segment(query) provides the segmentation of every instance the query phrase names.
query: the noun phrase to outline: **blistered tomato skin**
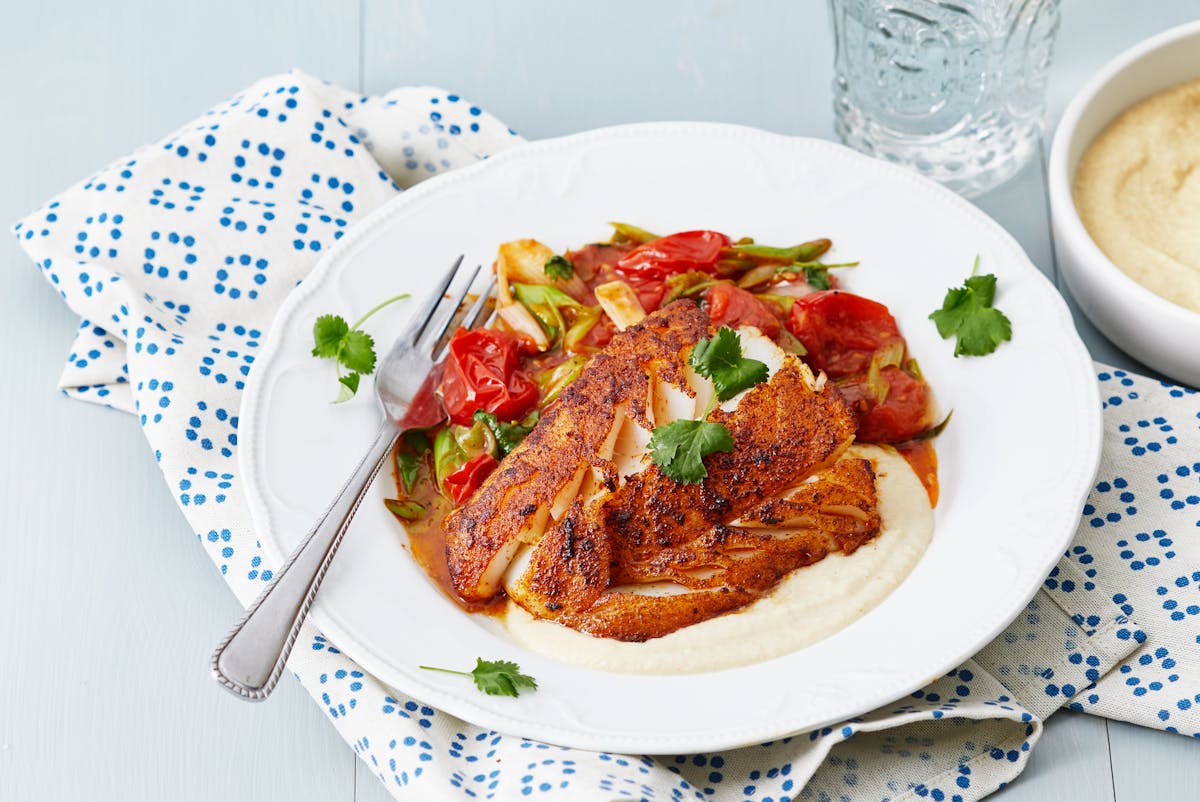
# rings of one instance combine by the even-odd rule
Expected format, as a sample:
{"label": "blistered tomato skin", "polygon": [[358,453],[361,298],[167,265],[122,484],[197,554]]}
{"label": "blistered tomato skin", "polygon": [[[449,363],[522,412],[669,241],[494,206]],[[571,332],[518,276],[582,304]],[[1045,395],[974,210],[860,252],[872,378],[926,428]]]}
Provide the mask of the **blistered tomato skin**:
{"label": "blistered tomato skin", "polygon": [[637,246],[631,243],[592,243],[575,250],[568,250],[565,257],[572,263],[575,273],[586,282],[591,282],[598,272],[605,266],[611,267]]}
{"label": "blistered tomato skin", "polygon": [[761,300],[749,292],[730,284],[715,284],[704,293],[704,302],[708,313],[715,326],[728,326],[735,329],[739,326],[746,325],[757,327],[766,337],[773,338],[781,331],[782,310],[775,304]]}
{"label": "blistered tomato skin", "polygon": [[483,453],[477,455],[465,463],[457,470],[445,478],[444,485],[446,490],[455,505],[460,505],[468,499],[498,465],[497,461],[491,454]]}
{"label": "blistered tomato skin", "polygon": [[836,384],[849,404],[857,419],[856,438],[860,441],[879,443],[897,443],[910,440],[930,428],[929,412],[931,400],[928,384],[897,367],[886,367],[880,373],[880,377],[888,386],[887,396],[881,404],[866,385],[866,374],[859,374]]}
{"label": "blistered tomato skin", "polygon": [[[931,393],[927,383],[891,363],[879,370],[875,388],[870,387],[869,375],[872,359],[879,353],[899,345],[901,354],[907,355],[906,344],[890,311],[878,302],[839,290],[814,292],[795,301],[788,319],[788,329],[809,351],[803,358],[812,368],[826,373],[849,403],[857,419],[857,440],[865,442],[899,443],[912,438],[930,428]],[[881,383],[887,387],[881,403],[878,389]]]}
{"label": "blistered tomato skin", "polygon": [[788,322],[788,330],[798,338],[808,351],[805,361],[815,370],[822,370],[835,379],[867,370],[875,352],[894,343],[904,343],[893,317],[885,305],[838,289],[814,292],[799,298],[793,303]]}
{"label": "blistered tomato skin", "polygon": [[533,409],[538,399],[538,386],[522,367],[519,355],[519,341],[514,335],[494,329],[477,329],[470,331],[460,329],[451,337],[441,385],[442,401],[453,423],[465,426],[471,426],[475,410],[482,409],[505,421],[517,420]]}
{"label": "blistered tomato skin", "polygon": [[656,239],[635,248],[620,259],[615,266],[618,271],[627,275],[638,275],[648,278],[663,279],[674,274],[691,271],[714,272],[722,250],[730,245],[731,239],[718,231],[698,230],[678,233]]}
{"label": "blistered tomato skin", "polygon": [[639,275],[621,277],[634,291],[644,311],[648,314],[658,309],[665,294],[665,283],[660,279]]}

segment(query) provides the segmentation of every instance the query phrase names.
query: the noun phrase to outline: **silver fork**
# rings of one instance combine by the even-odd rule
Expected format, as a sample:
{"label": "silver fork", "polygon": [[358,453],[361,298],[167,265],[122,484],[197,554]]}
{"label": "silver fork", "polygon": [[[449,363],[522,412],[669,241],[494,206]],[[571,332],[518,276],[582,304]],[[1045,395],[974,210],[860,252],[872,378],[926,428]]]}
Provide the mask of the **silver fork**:
{"label": "silver fork", "polygon": [[[435,425],[446,418],[439,404],[412,404],[418,395],[431,400],[433,370],[443,354],[434,359],[434,348],[447,331],[481,269],[477,266],[464,280],[454,281],[464,257],[459,256],[413,319],[408,330],[398,337],[375,373],[375,393],[384,419],[364,457],[325,513],[214,652],[210,663],[215,679],[228,690],[247,700],[264,700],[276,686],[299,631],[337,549],[367,490],[403,431]],[[467,313],[462,324],[471,329],[483,321],[492,287],[490,283]]]}

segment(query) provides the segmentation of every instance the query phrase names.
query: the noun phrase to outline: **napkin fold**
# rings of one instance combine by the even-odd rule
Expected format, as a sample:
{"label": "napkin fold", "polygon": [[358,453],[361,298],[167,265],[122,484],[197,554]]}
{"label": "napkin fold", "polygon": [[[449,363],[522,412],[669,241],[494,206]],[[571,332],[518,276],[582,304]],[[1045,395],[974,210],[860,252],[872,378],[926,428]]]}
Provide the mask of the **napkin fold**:
{"label": "napkin fold", "polygon": [[[717,754],[664,757],[628,756],[566,749],[481,729],[384,687],[308,624],[288,665],[354,749],[397,799],[506,799],[537,797],[727,800],[981,798],[1019,775],[1041,732],[1042,721],[1062,706],[1200,737],[1200,400],[1195,392],[1098,365],[1106,405],[1103,461],[1075,541],[1023,614],[976,657],[913,695],[850,721],[766,744]],[[67,395],[137,414],[168,484],[199,541],[243,604],[250,603],[273,574],[255,537],[236,462],[240,395],[274,313],[285,296],[350,225],[409,185],[521,142],[508,127],[460,96],[430,87],[403,88],[378,97],[362,97],[296,72],[263,79],[167,137],[108,166],[27,216],[13,229],[22,246],[82,322],[59,384]]]}

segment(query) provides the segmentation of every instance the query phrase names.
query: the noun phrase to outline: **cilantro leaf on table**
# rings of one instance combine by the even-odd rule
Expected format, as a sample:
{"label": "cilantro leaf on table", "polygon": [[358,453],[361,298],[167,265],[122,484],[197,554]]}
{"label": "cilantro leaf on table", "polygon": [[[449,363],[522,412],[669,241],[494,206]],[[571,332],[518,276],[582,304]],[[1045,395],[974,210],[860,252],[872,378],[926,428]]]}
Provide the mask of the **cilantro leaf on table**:
{"label": "cilantro leaf on table", "polygon": [[[351,326],[341,315],[327,314],[319,316],[314,323],[313,330],[314,345],[311,352],[314,357],[335,360],[339,390],[334,403],[340,403],[350,399],[357,393],[362,375],[369,375],[375,370],[376,358],[374,338],[360,328],[375,312],[390,304],[408,297],[407,292],[386,300],[375,306]],[[350,372],[345,375],[341,372],[343,368]]]}
{"label": "cilantro leaf on table", "polygon": [[652,459],[669,478],[681,483],[696,484],[703,480],[708,474],[702,460],[711,453],[732,451],[734,447],[732,435],[724,425],[712,422],[682,419],[654,429],[648,444]]}
{"label": "cilantro leaf on table", "polygon": [[999,310],[993,307],[997,282],[995,274],[976,275],[980,261],[977,256],[972,275],[966,279],[963,286],[948,290],[941,309],[936,310],[928,316],[936,325],[938,332],[943,338],[957,337],[954,355],[982,356],[994,352],[1001,343],[1011,339],[1012,329],[1010,320]]}
{"label": "cilantro leaf on table", "polygon": [[470,672],[466,672],[421,665],[420,669],[471,677],[479,690],[489,695],[516,697],[524,690],[535,690],[538,684],[533,677],[520,673],[520,666],[514,662],[502,660],[494,661],[486,661],[478,657],[476,667]]}
{"label": "cilantro leaf on table", "polygon": [[742,357],[739,335],[728,327],[722,327],[712,338],[699,340],[692,350],[688,361],[696,371],[712,380],[717,392],[717,398],[721,401],[727,400],[743,390],[767,380],[768,376],[768,366],[761,361]]}
{"label": "cilantro leaf on table", "polygon": [[547,277],[553,280],[570,280],[574,274],[574,268],[572,263],[564,257],[560,255],[554,255],[547,260],[544,265],[544,272]]}

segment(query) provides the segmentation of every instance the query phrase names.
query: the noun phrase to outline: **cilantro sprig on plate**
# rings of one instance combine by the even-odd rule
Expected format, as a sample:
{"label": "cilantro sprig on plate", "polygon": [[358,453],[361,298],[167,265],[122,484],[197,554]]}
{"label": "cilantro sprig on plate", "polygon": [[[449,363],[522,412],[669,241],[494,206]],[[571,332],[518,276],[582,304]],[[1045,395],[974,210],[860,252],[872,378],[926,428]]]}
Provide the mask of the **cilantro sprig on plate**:
{"label": "cilantro sprig on plate", "polygon": [[476,666],[471,672],[466,672],[436,667],[421,665],[420,669],[458,675],[472,678],[477,688],[488,695],[516,697],[524,690],[535,690],[538,684],[533,677],[521,673],[519,665],[514,662],[502,660],[494,661],[486,661],[478,657]]}
{"label": "cilantro sprig on plate", "polygon": [[[388,299],[375,306],[350,326],[342,316],[331,314],[322,315],[314,322],[313,333],[314,346],[311,353],[315,357],[335,360],[339,391],[334,403],[340,403],[348,400],[356,394],[362,375],[370,375],[375,369],[376,364],[375,341],[361,327],[371,316],[388,305],[409,297],[407,292]],[[350,372],[343,374],[343,368]]]}
{"label": "cilantro sprig on plate", "polygon": [[725,401],[742,391],[767,380],[769,373],[767,365],[761,361],[742,357],[740,336],[729,327],[722,327],[712,338],[701,339],[693,348],[688,361],[697,372],[713,381],[715,391],[704,414],[697,420],[680,419],[654,429],[649,442],[651,458],[666,476],[680,483],[697,484],[708,475],[702,459],[712,453],[733,451],[735,444],[732,435],[724,425],[706,420],[717,400]]}
{"label": "cilantro sprig on plate", "polygon": [[941,309],[936,310],[928,316],[936,325],[938,332],[943,338],[956,337],[954,355],[982,356],[994,352],[1002,342],[1011,340],[1012,332],[1011,322],[1000,310],[993,307],[996,290],[996,276],[992,274],[978,275],[980,259],[977,255],[971,275],[965,281],[963,286],[948,290]]}

